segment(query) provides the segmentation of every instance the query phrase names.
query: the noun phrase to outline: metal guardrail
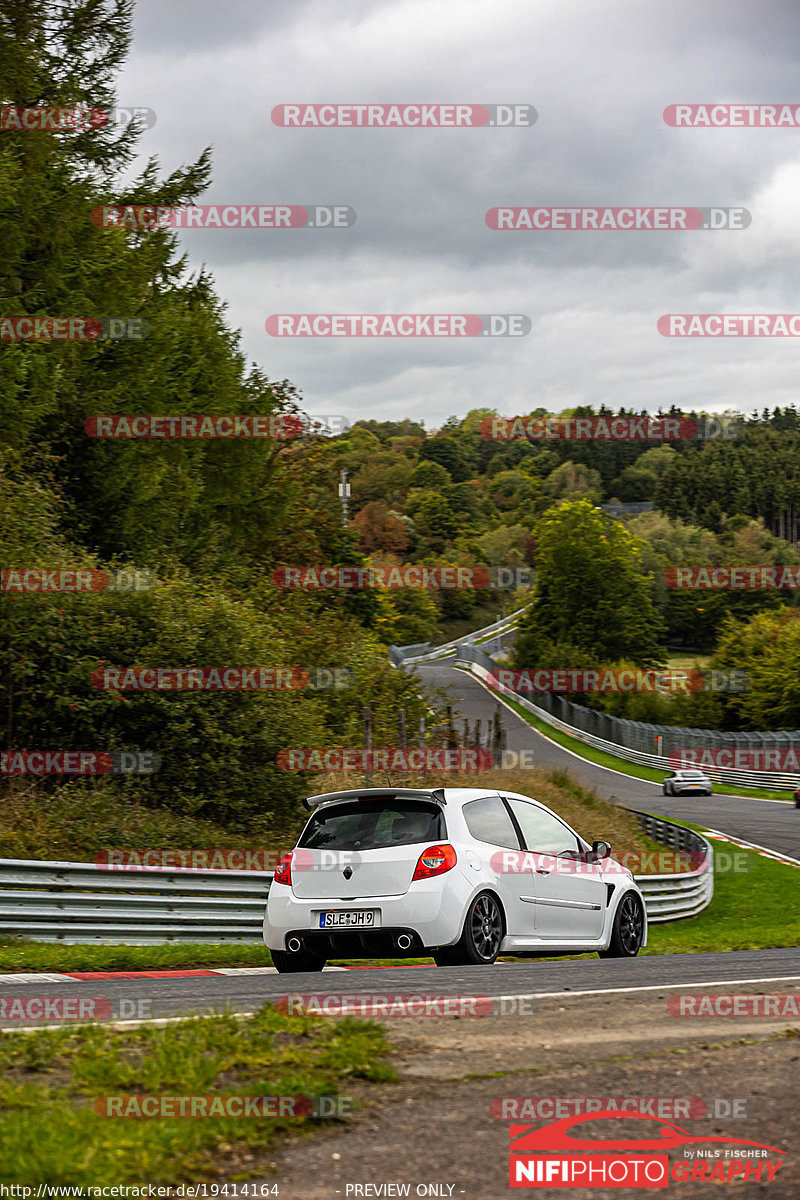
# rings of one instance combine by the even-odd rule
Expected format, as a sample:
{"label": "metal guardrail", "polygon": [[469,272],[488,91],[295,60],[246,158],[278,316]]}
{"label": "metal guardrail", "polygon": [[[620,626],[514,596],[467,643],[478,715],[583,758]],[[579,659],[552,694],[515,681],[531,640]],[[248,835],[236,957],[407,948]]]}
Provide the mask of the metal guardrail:
{"label": "metal guardrail", "polygon": [[710,905],[714,890],[714,857],[712,844],[697,832],[654,815],[636,810],[630,810],[638,820],[644,832],[653,840],[679,851],[703,856],[697,868],[689,872],[658,875],[639,875],[635,877],[644,897],[649,925],[695,916]]}
{"label": "metal guardrail", "polygon": [[38,941],[72,944],[94,943],[161,944],[171,942],[248,943],[261,942],[264,912],[272,871],[175,869],[159,868],[115,870],[89,863],[0,859],[0,936],[16,936]]}
{"label": "metal guardrail", "polygon": [[[113,870],[90,863],[13,860],[0,860],[0,936],[14,936],[40,942],[158,945],[168,943],[261,943],[265,905],[273,872],[266,871],[137,869]],[[694,832],[643,813],[637,815],[651,837],[676,849],[702,850],[706,856],[699,870],[682,875],[638,876],[650,923],[692,916],[707,906],[713,894],[713,851],[710,844]]]}
{"label": "metal guardrail", "polygon": [[522,608],[487,626],[446,643],[433,647],[429,643],[422,643],[401,647],[393,645],[389,647],[389,657],[394,665],[413,665],[420,662],[428,662],[443,658],[453,657],[461,646],[484,642],[488,644],[494,640],[491,635],[500,635],[506,633],[515,627],[517,620],[525,610]]}
{"label": "metal guardrail", "polygon": [[[559,719],[546,709],[531,702],[527,697],[500,683],[492,683],[491,691],[508,696],[543,722],[583,743],[627,761],[668,772],[676,769],[668,756],[632,749],[617,742],[601,738]],[[792,791],[798,784],[798,773],[748,770],[703,765],[702,770],[712,781],[748,787]],[[477,645],[464,644],[454,660],[454,665],[465,667],[485,683],[491,671],[499,666]],[[679,727],[672,727],[679,733]],[[713,731],[708,731],[713,738]]]}

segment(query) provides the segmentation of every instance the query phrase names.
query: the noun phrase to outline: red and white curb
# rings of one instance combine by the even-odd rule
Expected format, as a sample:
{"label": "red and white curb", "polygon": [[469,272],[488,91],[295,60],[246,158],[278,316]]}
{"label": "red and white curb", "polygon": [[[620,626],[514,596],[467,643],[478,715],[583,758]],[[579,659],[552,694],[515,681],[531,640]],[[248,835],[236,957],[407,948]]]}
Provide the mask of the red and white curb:
{"label": "red and white curb", "polygon": [[[0,974],[0,984],[72,983],[77,982],[93,982],[98,981],[206,977],[218,975],[227,976],[266,974],[277,974],[276,967],[243,967],[239,968],[195,969],[150,971],[102,971],[59,973],[16,973]],[[327,971],[344,971],[348,968],[331,966],[323,969]]]}
{"label": "red and white curb", "polygon": [[[153,980],[218,976],[250,976],[262,974],[278,974],[275,967],[259,967],[220,968],[149,971],[102,971],[59,973],[14,973],[0,974],[0,985],[7,984],[28,985],[42,983],[64,983],[151,979]],[[327,966],[322,969],[326,972],[345,972],[363,970],[382,970],[387,968],[369,965],[348,967]],[[409,969],[423,967],[431,964],[397,964],[388,969]]]}
{"label": "red and white curb", "polygon": [[755,843],[741,840],[712,829],[703,829],[703,835],[716,842],[722,842],[742,849],[746,849],[758,853],[761,857],[769,858],[795,868],[800,868],[800,860],[783,854]]}

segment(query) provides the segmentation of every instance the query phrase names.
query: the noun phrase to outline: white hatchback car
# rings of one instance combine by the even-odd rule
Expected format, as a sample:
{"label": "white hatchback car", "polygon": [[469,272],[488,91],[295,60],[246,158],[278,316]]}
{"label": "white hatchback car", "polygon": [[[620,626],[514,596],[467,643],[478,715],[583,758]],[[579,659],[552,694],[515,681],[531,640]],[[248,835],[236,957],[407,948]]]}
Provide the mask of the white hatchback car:
{"label": "white hatchback car", "polygon": [[264,920],[264,939],[280,972],[321,970],[329,958],[432,956],[438,965],[491,964],[500,953],[534,956],[595,951],[602,955],[632,957],[647,943],[647,920],[643,897],[631,873],[611,858],[608,842],[587,843],[551,810],[524,795],[465,788],[430,789],[380,788],[338,792],[310,797],[304,803],[313,812],[294,850],[282,858],[275,871]]}

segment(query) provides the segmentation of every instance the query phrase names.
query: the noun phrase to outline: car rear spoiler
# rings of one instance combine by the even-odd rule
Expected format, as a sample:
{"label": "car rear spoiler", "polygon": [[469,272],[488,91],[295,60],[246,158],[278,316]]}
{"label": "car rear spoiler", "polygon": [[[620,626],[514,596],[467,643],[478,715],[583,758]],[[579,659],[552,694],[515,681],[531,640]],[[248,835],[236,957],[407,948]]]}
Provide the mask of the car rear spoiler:
{"label": "car rear spoiler", "polygon": [[446,805],[444,789],[440,788],[431,790],[403,788],[366,788],[360,789],[323,794],[306,797],[302,803],[309,812],[320,805],[335,801],[388,798],[395,799],[429,799],[441,805]]}

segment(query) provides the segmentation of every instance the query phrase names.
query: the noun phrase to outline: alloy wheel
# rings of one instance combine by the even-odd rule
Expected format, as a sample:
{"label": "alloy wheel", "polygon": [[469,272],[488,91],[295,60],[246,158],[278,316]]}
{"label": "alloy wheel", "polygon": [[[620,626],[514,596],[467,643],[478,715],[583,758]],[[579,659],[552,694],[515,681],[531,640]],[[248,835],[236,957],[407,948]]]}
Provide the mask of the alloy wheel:
{"label": "alloy wheel", "polygon": [[633,954],[640,947],[643,935],[643,916],[640,903],[634,895],[628,895],[622,899],[619,917],[619,936],[623,947],[628,954]]}
{"label": "alloy wheel", "polygon": [[489,895],[483,895],[478,898],[472,910],[470,922],[470,931],[473,944],[479,957],[487,961],[493,959],[498,954],[502,938],[502,919],[499,907],[495,900]]}

